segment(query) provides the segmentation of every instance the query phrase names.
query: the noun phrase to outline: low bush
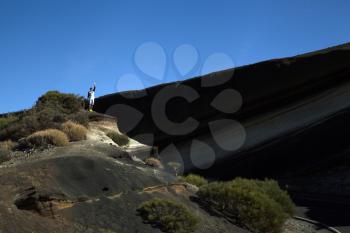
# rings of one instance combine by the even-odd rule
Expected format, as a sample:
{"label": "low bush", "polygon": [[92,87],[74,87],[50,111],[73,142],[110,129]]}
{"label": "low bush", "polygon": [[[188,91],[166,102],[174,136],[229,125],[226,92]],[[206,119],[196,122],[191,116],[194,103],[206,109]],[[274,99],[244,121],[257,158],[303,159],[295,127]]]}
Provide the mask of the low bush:
{"label": "low bush", "polygon": [[55,129],[46,129],[48,130],[39,131],[34,133],[26,138],[23,143],[25,147],[34,148],[44,148],[50,146],[48,145],[59,146],[65,146],[69,144],[69,141],[67,135],[63,132],[59,130]]}
{"label": "low bush", "polygon": [[0,130],[7,127],[9,125],[13,123],[18,120],[18,118],[14,116],[9,115],[8,117],[1,117],[0,120]]}
{"label": "low bush", "polygon": [[185,182],[189,183],[198,187],[200,187],[204,185],[207,185],[208,183],[208,181],[204,178],[198,175],[192,174],[188,174],[190,175],[184,176],[179,178],[179,181]]}
{"label": "low bush", "polygon": [[[282,227],[289,216],[289,212],[285,211],[281,204],[283,202],[280,193],[284,192],[269,181],[258,181],[238,178],[229,182],[215,182],[202,186],[197,194],[202,201],[206,203],[212,208],[221,212],[228,217],[232,218],[236,223],[245,227],[254,232],[266,232],[277,233],[281,232]],[[272,195],[266,190],[272,185],[275,190]],[[279,199],[281,201],[276,201],[275,199]]]}
{"label": "low bush", "polygon": [[39,97],[36,103],[35,108],[40,111],[41,110],[49,108],[54,108],[65,114],[69,114],[76,113],[83,109],[84,107],[84,101],[83,97],[77,95],[61,93],[57,91],[50,91]]}
{"label": "low bush", "polygon": [[198,221],[197,217],[192,214],[184,205],[175,202],[173,201],[156,198],[149,201],[145,202],[139,207],[138,212],[145,222],[151,224],[155,227],[157,227],[166,232],[173,233],[188,233],[193,232],[196,228]]}
{"label": "low bush", "polygon": [[285,212],[291,216],[295,214],[296,209],[295,205],[286,191],[282,190],[278,184],[275,180],[271,180],[267,179],[263,181],[259,180],[255,180],[256,184],[261,188],[263,192],[275,201],[280,204]]}
{"label": "low bush", "polygon": [[7,149],[0,148],[0,164],[4,162],[9,161],[11,157],[10,156],[10,151],[6,150]]}
{"label": "low bush", "polygon": [[85,126],[75,123],[71,121],[66,121],[68,122],[63,123],[61,127],[61,129],[68,137],[70,141],[77,141],[86,140],[87,133],[87,129]]}
{"label": "low bush", "polygon": [[8,150],[9,151],[13,150],[16,144],[12,141],[11,140],[7,140],[5,141],[1,141],[0,144],[0,149]]}
{"label": "low bush", "polygon": [[112,131],[111,131],[107,133],[107,136],[113,140],[114,142],[120,146],[124,146],[128,145],[130,141],[129,137],[123,134],[120,134],[116,132]]}
{"label": "low bush", "polygon": [[148,157],[150,158],[146,158],[144,162],[147,164],[145,165],[147,165],[158,168],[163,168],[163,166],[160,160],[156,158],[152,157]]}
{"label": "low bush", "polygon": [[84,126],[84,127],[88,128],[89,126],[89,115],[92,114],[85,111],[81,111],[70,115],[68,118],[70,120]]}

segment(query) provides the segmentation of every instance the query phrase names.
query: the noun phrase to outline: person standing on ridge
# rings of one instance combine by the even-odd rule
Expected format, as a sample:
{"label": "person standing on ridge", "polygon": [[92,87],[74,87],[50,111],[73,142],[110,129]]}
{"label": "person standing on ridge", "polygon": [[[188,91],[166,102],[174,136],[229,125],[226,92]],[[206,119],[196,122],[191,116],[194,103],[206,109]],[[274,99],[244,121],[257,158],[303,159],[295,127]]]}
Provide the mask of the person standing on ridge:
{"label": "person standing on ridge", "polygon": [[93,110],[95,99],[96,83],[94,83],[92,88],[91,86],[90,89],[88,93],[89,107],[89,111],[92,112]]}

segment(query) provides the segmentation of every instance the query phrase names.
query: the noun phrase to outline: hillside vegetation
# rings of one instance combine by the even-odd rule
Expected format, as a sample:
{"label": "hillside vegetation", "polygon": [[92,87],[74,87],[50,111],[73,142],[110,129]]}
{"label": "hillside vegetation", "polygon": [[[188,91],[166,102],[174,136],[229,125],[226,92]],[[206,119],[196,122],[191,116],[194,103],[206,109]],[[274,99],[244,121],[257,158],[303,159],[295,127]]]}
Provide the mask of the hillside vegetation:
{"label": "hillside vegetation", "polygon": [[41,130],[52,129],[60,129],[63,123],[70,120],[85,126],[88,127],[88,119],[87,115],[84,111],[84,100],[82,97],[72,94],[65,94],[54,91],[49,91],[38,99],[35,105],[30,109],[15,115],[10,114],[6,117],[0,118],[0,141],[10,140],[17,141],[34,133]]}
{"label": "hillside vegetation", "polygon": [[288,194],[284,191],[282,191],[276,182],[272,180],[267,180],[263,181],[259,180],[252,180],[237,178],[235,180],[228,182],[214,182],[201,186],[201,187],[198,193],[199,198],[212,209],[220,212],[225,216],[231,219],[240,225],[254,232],[266,232],[277,233],[282,232],[286,220],[294,214],[295,207]]}

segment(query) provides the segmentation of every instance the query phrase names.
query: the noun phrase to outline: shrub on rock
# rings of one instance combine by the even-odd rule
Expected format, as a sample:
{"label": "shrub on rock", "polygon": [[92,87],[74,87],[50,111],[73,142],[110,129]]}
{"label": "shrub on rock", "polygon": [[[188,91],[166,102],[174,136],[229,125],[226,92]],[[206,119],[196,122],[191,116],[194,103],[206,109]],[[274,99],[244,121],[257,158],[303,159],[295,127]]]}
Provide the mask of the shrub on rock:
{"label": "shrub on rock", "polygon": [[87,131],[88,131],[86,127],[82,125],[75,123],[71,121],[66,121],[68,122],[63,123],[61,127],[61,129],[68,137],[70,141],[77,141],[86,140],[87,135]]}
{"label": "shrub on rock", "polygon": [[43,95],[38,99],[36,103],[35,108],[39,110],[50,108],[54,108],[59,110],[61,112],[67,114],[76,113],[78,112],[84,108],[84,99],[80,96],[72,94],[69,94],[61,93],[57,91],[49,91]]}
{"label": "shrub on rock", "polygon": [[185,182],[189,183],[198,187],[200,187],[204,185],[208,184],[208,181],[204,178],[198,175],[194,174],[190,174],[186,176],[184,176],[179,178],[179,181]]}
{"label": "shrub on rock", "polygon": [[[220,211],[225,215],[235,221],[239,225],[241,225],[254,232],[263,232],[279,233],[288,217],[289,217],[289,213],[282,207],[281,203],[285,201],[279,201],[282,199],[280,195],[283,191],[279,189],[278,185],[276,186],[269,181],[259,181],[238,178],[229,182],[215,182],[202,186],[197,194],[202,201],[208,204],[210,208]],[[273,185],[275,190],[271,193],[266,190]],[[275,191],[280,194],[274,194]]]}
{"label": "shrub on rock", "polygon": [[184,205],[177,203],[173,201],[156,198],[149,201],[145,202],[139,207],[138,212],[145,222],[151,224],[155,227],[159,227],[163,231],[171,233],[188,233],[193,232],[196,228],[198,221],[197,217],[192,214]]}
{"label": "shrub on rock", "polygon": [[281,205],[284,211],[292,217],[295,213],[296,209],[295,205],[286,191],[282,190],[278,184],[275,180],[273,180],[267,179],[263,181],[259,180],[255,180],[256,184],[260,187],[262,191],[272,199]]}
{"label": "shrub on rock", "polygon": [[130,141],[129,137],[123,134],[120,134],[116,132],[112,131],[111,131],[107,133],[107,136],[113,140],[114,142],[120,146],[124,146],[128,145]]}

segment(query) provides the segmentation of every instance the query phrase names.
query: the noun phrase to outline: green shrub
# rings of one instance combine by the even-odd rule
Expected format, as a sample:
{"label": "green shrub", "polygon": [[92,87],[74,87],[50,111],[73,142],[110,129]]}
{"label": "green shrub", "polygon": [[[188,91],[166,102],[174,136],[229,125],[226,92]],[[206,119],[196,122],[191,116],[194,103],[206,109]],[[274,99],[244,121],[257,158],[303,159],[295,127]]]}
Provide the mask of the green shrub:
{"label": "green shrub", "polygon": [[275,180],[271,180],[267,179],[263,181],[257,180],[255,180],[256,184],[261,188],[263,192],[275,201],[280,204],[285,212],[291,216],[295,214],[296,209],[295,205],[286,191],[282,190],[278,184]]}
{"label": "green shrub", "polygon": [[60,112],[68,114],[74,113],[78,112],[84,108],[84,98],[73,94],[67,94],[61,93],[57,91],[49,91],[42,96],[38,99],[35,106],[39,111],[43,109],[50,108],[54,108],[59,109]]}
{"label": "green shrub", "polygon": [[70,120],[86,127],[87,129],[89,126],[89,114],[91,114],[85,111],[81,111],[70,115],[68,118]]}
{"label": "green shrub", "polygon": [[12,140],[16,141],[22,137],[22,135],[26,136],[29,134],[26,134],[27,130],[24,126],[22,122],[19,121],[12,124],[7,125],[7,126],[0,130],[0,140]]}
{"label": "green shrub", "polygon": [[5,117],[1,117],[0,120],[0,130],[7,127],[9,125],[13,123],[18,120],[18,118],[10,115],[11,116]]}
{"label": "green shrub", "polygon": [[26,138],[23,143],[26,144],[23,146],[31,148],[44,148],[50,146],[48,145],[59,146],[65,146],[69,144],[69,141],[67,135],[63,132],[59,130],[55,129],[46,129],[48,130],[39,131],[34,133]]}
{"label": "green shrub", "polygon": [[61,127],[61,129],[68,137],[70,141],[77,141],[86,140],[87,134],[87,129],[82,125],[75,123],[71,121],[66,121],[68,122],[63,123]]}
{"label": "green shrub", "polygon": [[156,198],[149,201],[145,202],[139,207],[138,212],[145,222],[151,224],[155,227],[159,227],[163,231],[171,233],[188,233],[193,232],[196,228],[198,221],[197,217],[195,216],[183,205],[170,200],[165,200]]}
{"label": "green shrub", "polygon": [[233,219],[236,223],[245,227],[254,232],[259,232],[263,233],[266,232],[277,233],[281,232],[282,227],[284,223],[289,216],[289,213],[284,211],[284,210],[280,203],[274,200],[266,190],[271,184],[269,180],[266,187],[262,188],[266,182],[260,181],[237,178],[235,180],[228,182],[215,182],[202,186],[197,194],[201,200],[208,204],[212,208],[220,211],[225,215]]}
{"label": "green shrub", "polygon": [[40,110],[34,109],[30,111],[24,116],[22,120],[28,129],[32,128],[31,132],[32,131],[36,132],[34,131],[42,130],[50,128],[57,128],[59,127],[61,123],[65,122],[67,118],[67,116],[61,112],[60,112],[58,108],[47,107],[47,108],[42,109]]}
{"label": "green shrub", "polygon": [[11,157],[10,156],[10,151],[6,150],[7,149],[0,148],[0,164],[4,162],[9,161]]}
{"label": "green shrub", "polygon": [[201,187],[201,186],[209,184],[208,183],[208,181],[204,178],[198,175],[192,174],[188,174],[190,175],[184,176],[179,178],[179,181],[185,182],[198,186],[196,187]]}
{"label": "green shrub", "polygon": [[114,142],[120,146],[124,146],[128,145],[130,140],[126,135],[117,133],[118,132],[111,131],[107,133],[107,136],[113,140]]}

